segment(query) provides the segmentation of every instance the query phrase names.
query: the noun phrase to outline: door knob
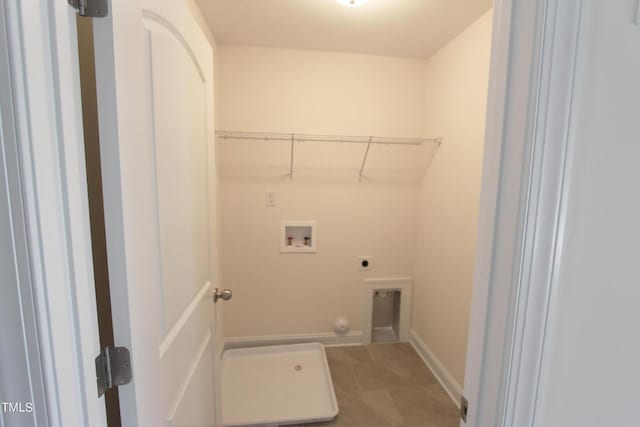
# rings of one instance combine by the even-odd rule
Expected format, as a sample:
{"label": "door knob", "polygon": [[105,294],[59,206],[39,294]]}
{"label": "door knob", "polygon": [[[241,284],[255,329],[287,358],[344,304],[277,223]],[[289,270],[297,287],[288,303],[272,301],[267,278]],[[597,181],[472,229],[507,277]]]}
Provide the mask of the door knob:
{"label": "door knob", "polygon": [[214,303],[218,301],[218,299],[223,299],[221,300],[227,301],[231,299],[232,297],[232,291],[228,289],[222,290],[217,289],[219,288],[215,288],[213,292],[213,297]]}

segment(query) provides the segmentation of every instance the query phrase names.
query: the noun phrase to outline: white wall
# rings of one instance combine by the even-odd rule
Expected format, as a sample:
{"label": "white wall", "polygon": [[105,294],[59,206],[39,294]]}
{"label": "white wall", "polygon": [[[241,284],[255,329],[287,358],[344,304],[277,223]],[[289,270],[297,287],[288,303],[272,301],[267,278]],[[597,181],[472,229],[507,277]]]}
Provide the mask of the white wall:
{"label": "white wall", "polygon": [[[358,181],[357,174],[365,147],[331,144],[297,144],[296,149],[296,171],[292,181],[285,176],[289,167],[289,144],[267,143],[220,142],[222,178],[222,236],[224,285],[234,290],[234,298],[225,308],[225,334],[232,337],[264,335],[332,332],[333,319],[343,314],[352,321],[352,331],[362,331],[362,279],[366,277],[408,276],[412,274],[415,246],[415,225],[417,221],[417,175],[406,175],[407,164],[418,171],[429,154],[423,150],[373,147],[366,180]],[[424,62],[359,55],[258,48],[218,46],[219,95],[217,129],[390,136],[422,136],[424,124]],[[279,228],[281,220],[316,220],[318,224],[318,252],[314,254],[279,254]],[[357,272],[357,255],[373,255],[373,272]],[[269,188],[277,191],[277,207],[266,208],[264,191]]]}
{"label": "white wall", "polygon": [[566,218],[564,224],[556,292],[552,298],[549,331],[545,345],[545,361],[535,425],[547,427],[579,426],[583,427],[612,426],[622,427],[639,425],[637,410],[640,394],[638,386],[640,382],[640,343],[637,332],[640,316],[638,305],[640,298],[640,221],[640,120],[640,26],[634,24],[637,0],[623,0],[615,2],[589,2],[582,21],[584,28],[577,75],[573,122],[575,131],[571,139]]}
{"label": "white wall", "polygon": [[367,135],[421,136],[423,131],[423,61],[408,60],[362,55],[249,47],[219,46],[220,72],[219,124],[221,129],[240,130]]}
{"label": "white wall", "polygon": [[483,148],[491,36],[491,12],[487,13],[426,61],[426,76],[425,133],[445,136],[445,142],[439,150],[424,178],[419,192],[419,212],[413,308],[413,329],[459,384],[463,384],[476,237]]}

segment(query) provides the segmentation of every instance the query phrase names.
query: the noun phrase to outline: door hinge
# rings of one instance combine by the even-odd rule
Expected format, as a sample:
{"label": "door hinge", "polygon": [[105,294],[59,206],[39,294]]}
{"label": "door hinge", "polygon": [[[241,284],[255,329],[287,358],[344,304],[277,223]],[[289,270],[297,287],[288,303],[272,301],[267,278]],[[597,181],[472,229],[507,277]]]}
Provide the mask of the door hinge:
{"label": "door hinge", "polygon": [[68,0],[68,3],[77,10],[79,15],[85,17],[103,17],[107,16],[108,12],[108,0]]}
{"label": "door hinge", "polygon": [[460,417],[466,424],[467,419],[468,407],[468,401],[465,396],[461,396],[460,409]]}
{"label": "door hinge", "polygon": [[130,359],[130,353],[128,349],[123,347],[105,347],[95,360],[97,382],[98,396],[102,396],[108,389],[130,383],[132,379],[132,373]]}

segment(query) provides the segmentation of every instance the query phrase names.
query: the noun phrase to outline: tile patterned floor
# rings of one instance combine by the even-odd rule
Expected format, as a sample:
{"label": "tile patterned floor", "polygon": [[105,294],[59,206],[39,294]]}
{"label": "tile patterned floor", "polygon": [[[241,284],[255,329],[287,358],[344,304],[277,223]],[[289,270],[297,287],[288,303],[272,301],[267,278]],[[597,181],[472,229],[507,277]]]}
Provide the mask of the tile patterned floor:
{"label": "tile patterned floor", "polygon": [[393,344],[376,344],[368,346],[332,347],[326,349],[329,364],[340,411],[338,416],[332,422],[299,425],[313,427],[327,426],[350,427],[458,427],[459,421],[457,408],[410,344],[402,343]]}
{"label": "tile patterned floor", "polygon": [[375,343],[389,343],[396,342],[397,338],[395,332],[392,327],[373,327],[372,332],[372,341]]}

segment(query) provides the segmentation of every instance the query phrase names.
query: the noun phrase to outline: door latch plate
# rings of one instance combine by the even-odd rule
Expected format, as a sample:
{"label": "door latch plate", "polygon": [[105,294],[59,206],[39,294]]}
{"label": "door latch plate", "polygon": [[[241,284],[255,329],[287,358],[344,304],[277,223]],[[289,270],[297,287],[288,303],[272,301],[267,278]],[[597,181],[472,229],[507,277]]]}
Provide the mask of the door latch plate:
{"label": "door latch plate", "polygon": [[468,401],[465,396],[461,396],[460,413],[460,417],[466,424],[468,412]]}

